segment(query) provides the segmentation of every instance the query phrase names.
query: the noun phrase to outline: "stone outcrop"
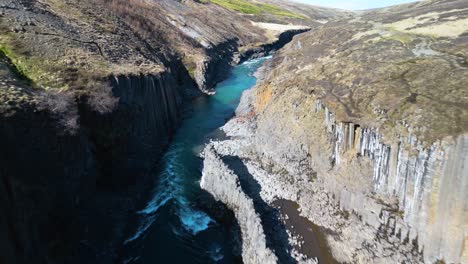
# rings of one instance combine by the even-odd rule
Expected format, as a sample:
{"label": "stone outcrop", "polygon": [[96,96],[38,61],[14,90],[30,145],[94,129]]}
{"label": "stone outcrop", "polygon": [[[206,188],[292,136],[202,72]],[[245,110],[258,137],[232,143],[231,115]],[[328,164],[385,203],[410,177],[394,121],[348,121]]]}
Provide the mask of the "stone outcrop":
{"label": "stone outcrop", "polygon": [[216,199],[226,204],[229,208],[233,210],[240,225],[242,237],[242,256],[244,263],[250,264],[257,263],[277,263],[277,258],[271,250],[265,245],[267,244],[260,218],[254,207],[253,202],[242,190],[237,177],[222,161],[217,155],[214,149],[208,147],[204,150],[205,166],[200,186],[204,189],[213,194]]}

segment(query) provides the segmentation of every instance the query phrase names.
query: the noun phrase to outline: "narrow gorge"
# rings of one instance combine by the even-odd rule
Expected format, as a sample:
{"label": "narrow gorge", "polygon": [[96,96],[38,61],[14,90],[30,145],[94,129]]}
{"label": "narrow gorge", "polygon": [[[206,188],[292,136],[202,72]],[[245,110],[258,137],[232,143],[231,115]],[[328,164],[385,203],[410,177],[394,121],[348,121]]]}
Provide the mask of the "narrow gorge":
{"label": "narrow gorge", "polygon": [[0,263],[311,263],[468,263],[467,243],[468,179],[468,4],[463,0],[431,0],[362,11],[348,11],[279,0],[84,0],[3,0],[0,4],[0,211]]}

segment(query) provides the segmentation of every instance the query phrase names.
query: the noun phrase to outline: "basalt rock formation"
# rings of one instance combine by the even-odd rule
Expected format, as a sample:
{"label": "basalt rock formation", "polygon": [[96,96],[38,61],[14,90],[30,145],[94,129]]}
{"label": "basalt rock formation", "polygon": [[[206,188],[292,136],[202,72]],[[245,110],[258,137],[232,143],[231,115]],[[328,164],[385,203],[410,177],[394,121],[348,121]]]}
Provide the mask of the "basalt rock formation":
{"label": "basalt rock formation", "polygon": [[[149,170],[157,161],[186,111],[187,101],[196,96],[214,92],[213,88],[236,58],[253,56],[257,53],[268,53],[284,45],[295,34],[306,30],[270,30],[255,25],[247,16],[211,3],[190,0],[142,1],[99,0],[93,1],[6,0],[0,3],[0,208],[0,263],[114,263],[119,260],[118,250],[125,239],[126,213],[135,210],[136,202],[144,192]],[[341,17],[336,10],[331,10],[317,19]],[[318,23],[303,23],[313,26]]]}
{"label": "basalt rock formation", "polygon": [[[298,36],[275,56],[266,69],[260,83],[252,90],[245,92],[236,116],[223,128],[231,139],[211,143],[206,149],[214,153],[205,158],[205,167],[215,163],[213,156],[238,156],[258,183],[262,186],[261,199],[272,205],[279,199],[293,200],[299,204],[302,215],[323,228],[334,257],[338,262],[365,263],[464,263],[468,261],[468,253],[466,249],[468,174],[468,97],[467,36],[468,6],[465,1],[429,1],[363,12],[351,19],[329,23],[318,29]],[[207,169],[203,176],[206,183],[215,173]],[[219,192],[216,188],[209,188],[215,194]]]}

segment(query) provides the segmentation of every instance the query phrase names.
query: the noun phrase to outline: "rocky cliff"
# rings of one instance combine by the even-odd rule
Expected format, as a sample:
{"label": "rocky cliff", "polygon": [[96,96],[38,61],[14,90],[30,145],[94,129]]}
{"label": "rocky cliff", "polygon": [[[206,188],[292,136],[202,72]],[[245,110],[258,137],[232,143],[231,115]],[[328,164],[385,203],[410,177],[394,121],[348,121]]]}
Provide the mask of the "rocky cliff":
{"label": "rocky cliff", "polygon": [[[278,54],[269,65],[260,84],[244,94],[237,116],[223,128],[232,139],[213,143],[209,146],[220,156],[238,156],[256,181],[262,186],[261,199],[273,206],[276,200],[286,199],[298,202],[302,215],[322,227],[334,257],[338,262],[369,263],[438,263],[466,263],[468,257],[466,248],[467,182],[468,95],[466,87],[468,83],[466,22],[468,7],[464,1],[428,1],[360,13],[353,19],[330,23],[317,30],[297,37]],[[210,155],[205,161],[205,167],[213,162]],[[213,175],[205,172],[206,182]],[[216,188],[210,188],[213,193],[219,192]]]}
{"label": "rocky cliff", "polygon": [[[85,101],[77,103],[76,112],[63,111],[57,99],[66,105],[67,98],[60,95],[51,99],[51,95],[34,91],[26,85],[10,80],[6,82],[2,98],[9,102],[1,106],[0,130],[2,150],[1,156],[2,220],[2,245],[12,250],[3,250],[0,259],[6,263],[48,262],[53,261],[65,262],[84,261],[89,263],[95,261],[105,263],[115,258],[115,250],[119,247],[118,241],[124,239],[125,213],[132,209],[148,177],[147,173],[161,154],[180,120],[183,90],[187,88],[177,82],[173,75],[162,73],[158,75],[136,76],[116,76],[110,81],[114,95],[120,98],[111,113],[103,114],[92,109]],[[61,120],[78,116],[79,126],[72,129]],[[108,228],[101,227],[104,223]]]}

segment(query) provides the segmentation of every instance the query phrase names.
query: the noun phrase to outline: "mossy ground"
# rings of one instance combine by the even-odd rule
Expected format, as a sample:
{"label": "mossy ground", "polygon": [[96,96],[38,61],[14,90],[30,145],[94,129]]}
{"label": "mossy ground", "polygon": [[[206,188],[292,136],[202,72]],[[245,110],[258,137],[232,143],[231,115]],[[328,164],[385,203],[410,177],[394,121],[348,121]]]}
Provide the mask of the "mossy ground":
{"label": "mossy ground", "polygon": [[277,16],[294,18],[299,19],[306,19],[302,15],[296,14],[287,10],[281,8],[270,4],[260,3],[253,3],[249,1],[243,0],[204,0],[201,2],[211,2],[219,5],[225,8],[247,14],[254,15],[259,15],[265,13],[271,14]]}
{"label": "mossy ground", "polygon": [[28,50],[24,45],[24,44],[17,40],[16,36],[13,34],[5,31],[0,28],[0,53],[9,59],[11,66],[20,79],[28,81],[33,86],[40,86],[44,88],[56,88],[60,89],[67,88],[67,86],[60,78],[57,74],[62,67],[55,61],[50,58],[34,56]]}
{"label": "mossy ground", "polygon": [[26,82],[32,83],[32,81],[27,75],[25,71],[22,67],[21,65],[16,64],[12,63],[12,58],[11,60],[12,55],[12,51],[8,48],[6,46],[0,45],[0,58],[5,58],[10,62],[9,64],[11,71],[15,74],[18,79],[28,81]]}

